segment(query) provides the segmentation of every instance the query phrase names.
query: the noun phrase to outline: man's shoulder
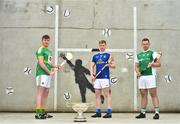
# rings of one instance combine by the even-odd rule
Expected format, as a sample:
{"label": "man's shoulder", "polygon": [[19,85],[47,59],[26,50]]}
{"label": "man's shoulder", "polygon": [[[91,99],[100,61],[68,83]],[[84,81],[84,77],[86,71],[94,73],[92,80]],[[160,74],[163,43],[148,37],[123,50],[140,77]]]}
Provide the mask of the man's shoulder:
{"label": "man's shoulder", "polygon": [[97,53],[93,55],[92,58],[94,60],[96,60],[98,58],[99,54],[100,53]]}
{"label": "man's shoulder", "polygon": [[156,52],[154,50],[149,50],[148,52],[152,53]]}
{"label": "man's shoulder", "polygon": [[111,54],[107,52],[103,53],[106,55],[110,55]]}
{"label": "man's shoulder", "polygon": [[99,55],[99,53],[98,53],[97,53],[92,56],[94,57]]}
{"label": "man's shoulder", "polygon": [[40,53],[43,52],[43,47],[41,47],[43,46],[39,47],[37,51],[36,52],[36,53]]}
{"label": "man's shoulder", "polygon": [[144,53],[142,52],[144,51],[141,51],[136,55],[138,56]]}

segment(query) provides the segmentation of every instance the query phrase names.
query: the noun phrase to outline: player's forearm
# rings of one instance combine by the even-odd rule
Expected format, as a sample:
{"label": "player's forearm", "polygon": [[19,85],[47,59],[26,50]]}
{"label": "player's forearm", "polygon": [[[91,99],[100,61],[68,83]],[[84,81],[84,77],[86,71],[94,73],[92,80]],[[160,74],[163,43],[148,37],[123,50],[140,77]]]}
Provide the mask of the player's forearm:
{"label": "player's forearm", "polygon": [[161,63],[152,63],[152,67],[161,67]]}
{"label": "player's forearm", "polygon": [[135,66],[135,71],[138,75],[140,73],[139,68],[136,64]]}
{"label": "player's forearm", "polygon": [[93,75],[94,71],[94,68],[92,67],[90,67],[90,75]]}
{"label": "player's forearm", "polygon": [[91,61],[90,68],[90,75],[93,76],[94,74],[94,67],[96,65],[92,62]]}
{"label": "player's forearm", "polygon": [[93,76],[94,74],[94,66],[95,65],[91,64],[90,69],[90,75]]}
{"label": "player's forearm", "polygon": [[50,74],[50,70],[48,69],[44,63],[45,62],[39,62],[39,64],[43,70],[44,70],[49,74]]}

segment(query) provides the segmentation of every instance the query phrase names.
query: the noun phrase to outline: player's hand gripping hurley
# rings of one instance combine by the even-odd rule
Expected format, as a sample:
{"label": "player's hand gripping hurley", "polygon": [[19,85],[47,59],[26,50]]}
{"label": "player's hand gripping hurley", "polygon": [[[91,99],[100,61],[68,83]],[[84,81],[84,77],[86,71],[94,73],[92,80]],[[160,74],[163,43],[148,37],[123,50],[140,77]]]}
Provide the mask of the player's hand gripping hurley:
{"label": "player's hand gripping hurley", "polygon": [[[72,53],[71,53],[67,52],[69,53],[64,54],[66,53],[61,53],[60,56],[61,57],[65,60],[60,64],[61,68],[66,62],[66,60],[71,60],[73,57]],[[60,68],[56,68],[55,71],[56,71]]]}
{"label": "player's hand gripping hurley", "polygon": [[110,56],[107,62],[98,73],[94,76],[94,80],[98,77],[101,72],[110,64],[112,64],[112,62],[114,59]]}

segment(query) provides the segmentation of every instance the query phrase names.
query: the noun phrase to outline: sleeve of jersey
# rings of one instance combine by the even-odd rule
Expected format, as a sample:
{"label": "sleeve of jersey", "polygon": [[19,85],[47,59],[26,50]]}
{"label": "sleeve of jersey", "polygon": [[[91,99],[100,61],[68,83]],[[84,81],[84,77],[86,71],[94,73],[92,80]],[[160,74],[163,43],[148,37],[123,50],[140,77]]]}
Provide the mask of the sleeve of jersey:
{"label": "sleeve of jersey", "polygon": [[135,59],[135,63],[139,64],[137,63],[139,63],[137,56],[137,54],[134,59]]}
{"label": "sleeve of jersey", "polygon": [[93,56],[92,61],[93,62],[95,63],[96,62],[95,57],[96,56]]}
{"label": "sleeve of jersey", "polygon": [[40,47],[40,49],[38,49],[37,54],[37,58],[39,56],[43,56],[43,51]]}
{"label": "sleeve of jersey", "polygon": [[153,52],[153,56],[152,54],[153,58],[154,61],[157,57],[158,55],[158,53],[157,52]]}
{"label": "sleeve of jersey", "polygon": [[110,63],[113,59],[113,58],[110,54],[106,54],[109,56],[107,62],[108,63]]}

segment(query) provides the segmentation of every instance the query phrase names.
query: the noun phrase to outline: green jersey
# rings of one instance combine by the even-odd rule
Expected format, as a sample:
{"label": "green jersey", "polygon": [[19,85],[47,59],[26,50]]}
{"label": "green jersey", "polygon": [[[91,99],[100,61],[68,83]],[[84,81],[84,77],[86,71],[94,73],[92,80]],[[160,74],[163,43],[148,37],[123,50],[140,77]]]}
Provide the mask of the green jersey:
{"label": "green jersey", "polygon": [[143,76],[150,75],[156,75],[155,72],[155,68],[149,67],[148,69],[148,64],[154,61],[154,60],[157,56],[157,53],[151,50],[147,50],[147,51],[140,52],[137,56],[137,62],[135,63],[139,63],[139,68],[141,75],[145,75]]}
{"label": "green jersey", "polygon": [[[52,65],[52,50],[51,52],[48,48],[42,47],[40,47],[36,52],[36,57],[39,58],[37,57],[42,56],[43,57],[43,61],[46,67],[50,70],[51,70],[53,66]],[[49,75],[39,64],[38,62],[37,64],[36,73],[36,77],[40,75]]]}

